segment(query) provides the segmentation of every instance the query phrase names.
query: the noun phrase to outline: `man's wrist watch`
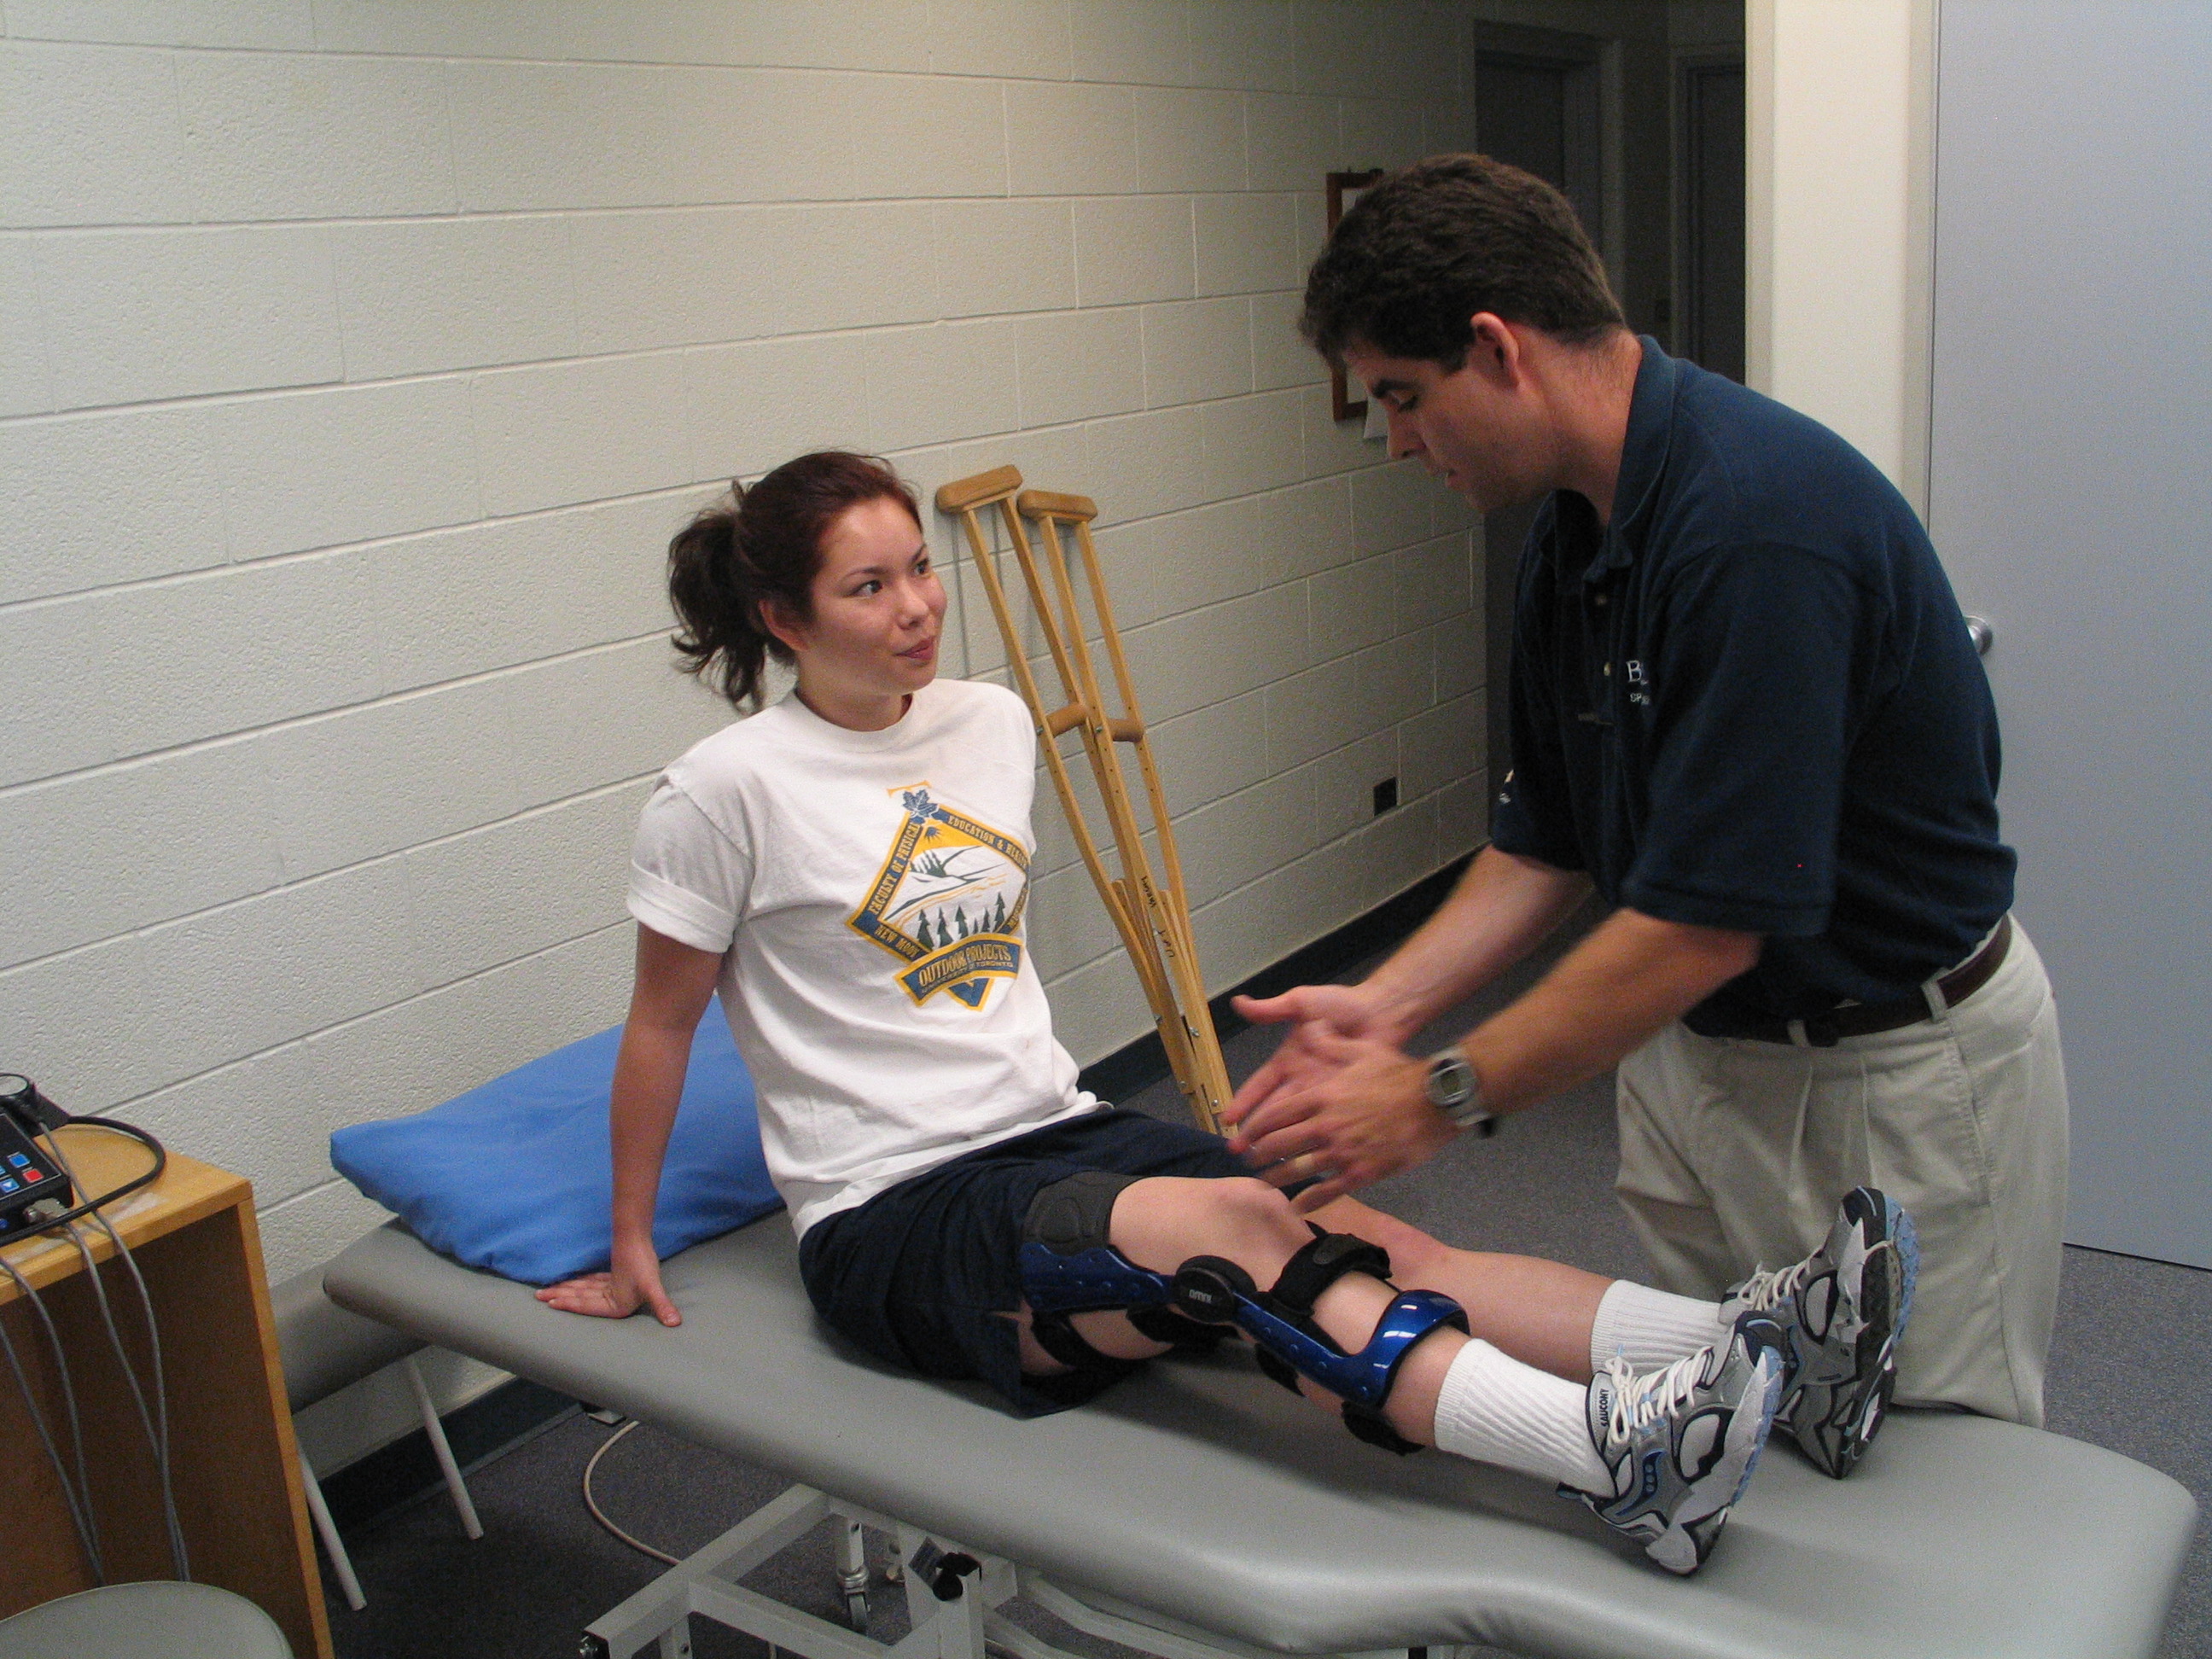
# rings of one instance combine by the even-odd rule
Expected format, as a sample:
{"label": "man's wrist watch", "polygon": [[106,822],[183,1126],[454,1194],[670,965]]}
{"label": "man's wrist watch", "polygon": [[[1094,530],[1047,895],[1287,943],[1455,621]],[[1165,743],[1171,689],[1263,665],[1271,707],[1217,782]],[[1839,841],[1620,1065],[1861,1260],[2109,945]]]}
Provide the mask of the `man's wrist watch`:
{"label": "man's wrist watch", "polygon": [[1496,1134],[1498,1119],[1485,1107],[1479,1079],[1461,1046],[1453,1044],[1431,1059],[1426,1074],[1425,1091],[1427,1097],[1458,1130],[1486,1138]]}

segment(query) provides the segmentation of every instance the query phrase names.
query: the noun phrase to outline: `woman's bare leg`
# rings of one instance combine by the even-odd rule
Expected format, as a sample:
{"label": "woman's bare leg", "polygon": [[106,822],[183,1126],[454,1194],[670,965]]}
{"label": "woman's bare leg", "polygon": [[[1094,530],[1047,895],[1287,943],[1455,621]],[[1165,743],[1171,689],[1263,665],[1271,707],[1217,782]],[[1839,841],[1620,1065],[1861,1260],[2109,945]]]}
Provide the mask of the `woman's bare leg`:
{"label": "woman's bare leg", "polygon": [[1455,1249],[1406,1223],[1349,1198],[1339,1198],[1314,1212],[1310,1218],[1329,1231],[1351,1233],[1382,1246],[1390,1254],[1393,1281],[1401,1287],[1433,1289],[1452,1297],[1468,1315],[1471,1332],[1518,1360],[1571,1381],[1585,1383],[1591,1380],[1590,1336],[1600,1304],[1613,1279],[1543,1258]]}

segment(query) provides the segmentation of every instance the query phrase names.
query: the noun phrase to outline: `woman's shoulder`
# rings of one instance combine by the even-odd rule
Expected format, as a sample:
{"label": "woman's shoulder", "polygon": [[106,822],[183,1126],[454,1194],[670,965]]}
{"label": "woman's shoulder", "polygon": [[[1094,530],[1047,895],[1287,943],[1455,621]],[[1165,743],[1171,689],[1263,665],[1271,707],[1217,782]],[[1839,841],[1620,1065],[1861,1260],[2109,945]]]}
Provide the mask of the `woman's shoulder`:
{"label": "woman's shoulder", "polygon": [[1028,720],[1026,709],[1018,696],[1005,686],[984,679],[941,678],[933,682],[927,693],[939,701],[951,712]]}
{"label": "woman's shoulder", "polygon": [[928,689],[936,699],[935,729],[953,742],[1025,767],[1035,765],[1035,724],[1023,699],[1006,687],[986,680],[939,680]]}
{"label": "woman's shoulder", "polygon": [[781,702],[736,720],[702,738],[664,768],[663,777],[690,794],[712,793],[741,787],[748,781],[776,767],[777,759],[804,737]]}

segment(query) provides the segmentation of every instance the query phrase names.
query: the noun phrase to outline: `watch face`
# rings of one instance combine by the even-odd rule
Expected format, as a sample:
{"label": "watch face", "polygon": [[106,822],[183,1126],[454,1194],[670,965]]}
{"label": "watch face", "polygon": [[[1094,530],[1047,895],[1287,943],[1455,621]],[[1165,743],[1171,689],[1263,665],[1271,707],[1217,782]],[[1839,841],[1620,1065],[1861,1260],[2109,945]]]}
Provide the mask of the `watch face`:
{"label": "watch face", "polygon": [[1474,1094],[1475,1080],[1472,1069],[1465,1060],[1454,1054],[1439,1055],[1431,1062],[1426,1082],[1427,1092],[1432,1103],[1447,1110],[1466,1103]]}

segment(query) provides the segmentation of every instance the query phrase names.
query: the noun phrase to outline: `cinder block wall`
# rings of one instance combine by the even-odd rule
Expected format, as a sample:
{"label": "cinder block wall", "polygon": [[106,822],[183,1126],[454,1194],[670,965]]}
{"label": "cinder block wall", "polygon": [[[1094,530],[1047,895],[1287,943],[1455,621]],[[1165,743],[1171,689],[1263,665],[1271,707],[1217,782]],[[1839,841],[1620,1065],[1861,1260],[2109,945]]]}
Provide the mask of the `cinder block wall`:
{"label": "cinder block wall", "polygon": [[[727,714],[670,669],[659,572],[666,536],[724,480],[829,442],[887,451],[921,487],[1011,459],[1037,484],[1097,495],[1122,615],[1167,774],[1210,982],[1224,986],[1371,906],[1473,843],[1483,715],[1468,520],[1449,496],[1332,421],[1319,368],[1290,333],[1297,286],[1322,234],[1322,173],[1465,144],[1468,18],[1452,4],[1024,0],[643,0],[491,7],[357,0],[5,0],[0,76],[0,1056],[77,1111],[118,1112],[255,1181],[272,1274],[316,1261],[377,1218],[325,1164],[332,1127],[420,1109],[621,1015],[632,933],[620,905],[630,822],[656,768]],[[1048,805],[1032,929],[1068,1044],[1087,1061],[1146,1029],[1138,993]],[[988,619],[974,602],[947,671],[1003,672]],[[1395,774],[1404,805],[1371,820],[1370,786]]]}

